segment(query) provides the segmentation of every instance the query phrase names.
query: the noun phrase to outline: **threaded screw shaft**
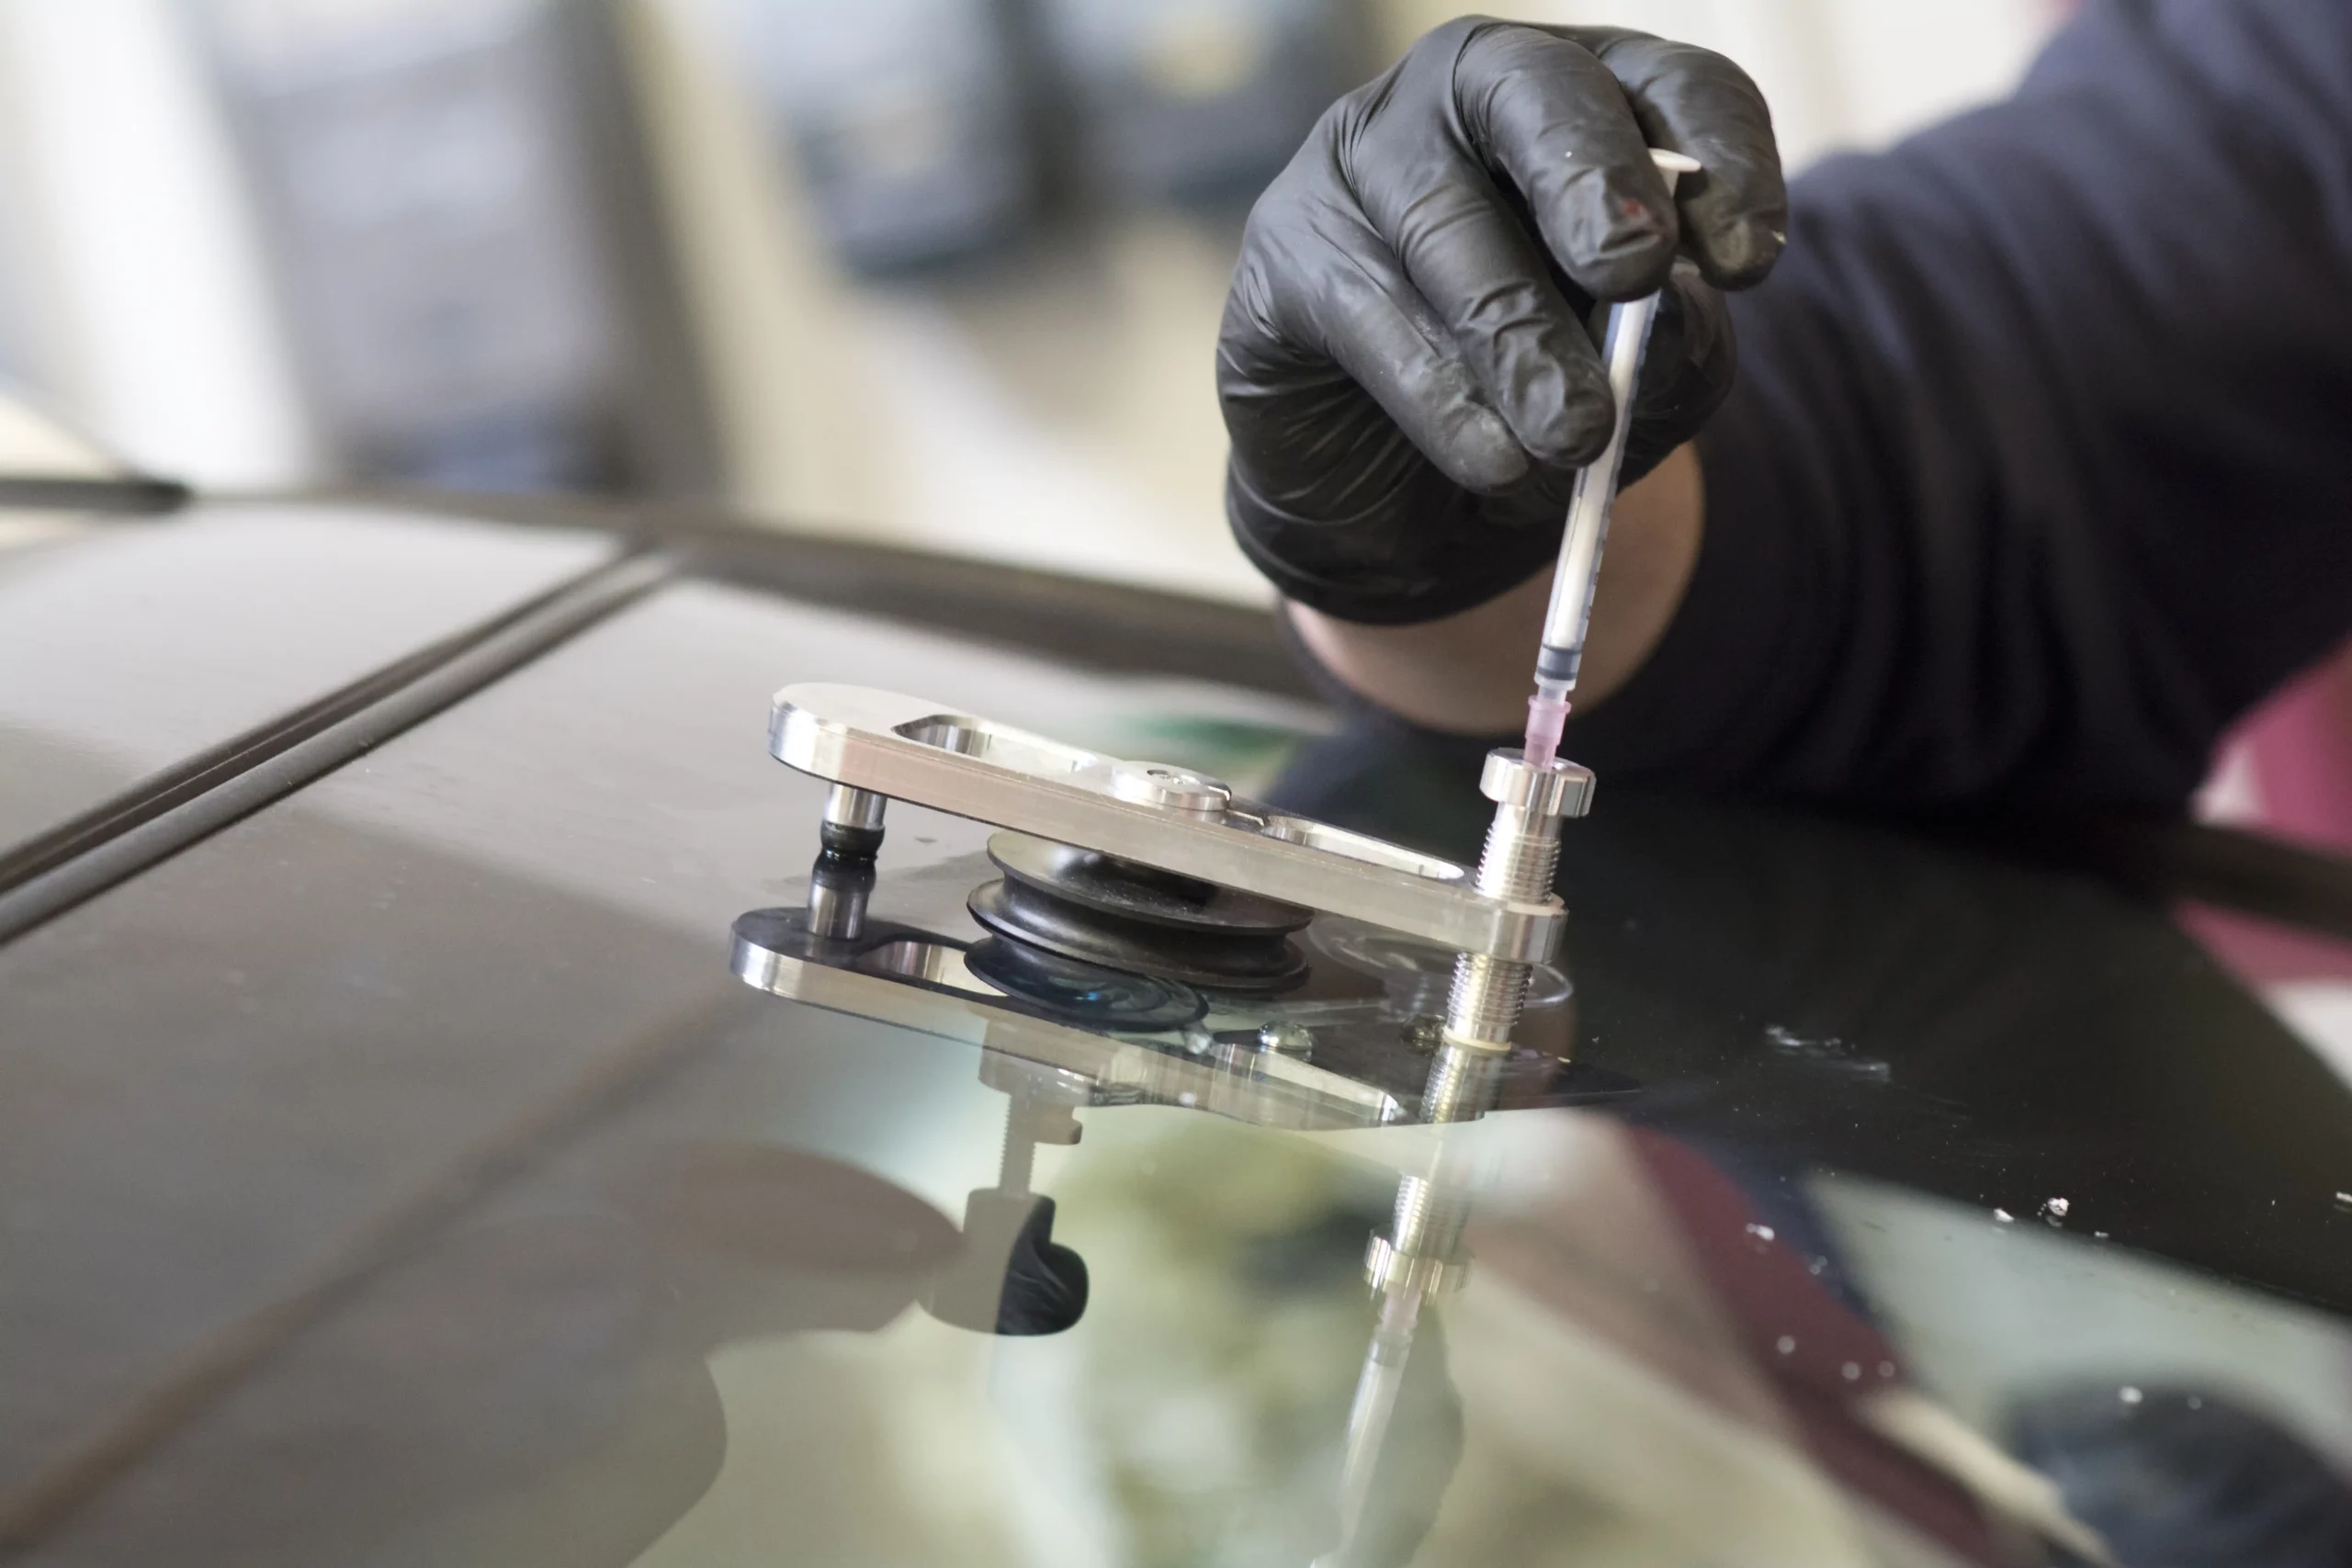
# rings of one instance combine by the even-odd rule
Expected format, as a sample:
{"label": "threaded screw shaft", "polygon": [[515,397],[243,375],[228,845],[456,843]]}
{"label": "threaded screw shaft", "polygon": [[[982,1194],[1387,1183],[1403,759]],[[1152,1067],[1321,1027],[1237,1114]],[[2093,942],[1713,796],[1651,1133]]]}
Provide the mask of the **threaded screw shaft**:
{"label": "threaded screw shaft", "polygon": [[1458,1250],[1461,1233],[1467,1221],[1470,1206],[1469,1194],[1464,1190],[1422,1178],[1408,1176],[1400,1180],[1392,1222],[1392,1244],[1399,1253],[1413,1257],[1452,1258]]}
{"label": "threaded screw shaft", "polygon": [[1521,1014],[1532,975],[1532,965],[1476,953],[1457,956],[1444,1031],[1447,1043],[1474,1049],[1506,1050]]}
{"label": "threaded screw shaft", "polygon": [[[1533,968],[1529,964],[1479,954],[1464,954],[1457,959],[1447,1014],[1446,1039],[1462,1047],[1495,1051],[1507,1050],[1521,1013]],[[1525,902],[1544,899],[1551,895],[1560,852],[1558,817],[1531,814],[1507,802],[1498,805],[1475,874],[1475,886],[1488,896]]]}
{"label": "threaded screw shaft", "polygon": [[1498,806],[1486,839],[1474,880],[1478,890],[1490,896],[1520,901],[1538,901],[1552,894],[1560,851],[1558,817],[1532,817],[1509,805]]}

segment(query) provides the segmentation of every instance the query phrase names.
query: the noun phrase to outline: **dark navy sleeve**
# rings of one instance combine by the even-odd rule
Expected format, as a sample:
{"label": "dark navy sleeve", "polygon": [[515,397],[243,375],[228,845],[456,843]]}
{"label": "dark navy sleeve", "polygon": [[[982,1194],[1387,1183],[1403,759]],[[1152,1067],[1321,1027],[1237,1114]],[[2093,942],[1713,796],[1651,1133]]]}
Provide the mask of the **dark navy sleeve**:
{"label": "dark navy sleeve", "polygon": [[1601,770],[1666,773],[1888,804],[1971,800],[2183,802],[2230,721],[2352,630],[2352,0],[2091,0],[2007,102],[1938,127],[1883,154],[1834,159],[1795,183],[1789,251],[1768,283],[1736,300],[1743,381],[1701,444],[1708,513],[1700,560],[1685,604],[1653,658],[1616,696],[1571,727],[1573,754]]}

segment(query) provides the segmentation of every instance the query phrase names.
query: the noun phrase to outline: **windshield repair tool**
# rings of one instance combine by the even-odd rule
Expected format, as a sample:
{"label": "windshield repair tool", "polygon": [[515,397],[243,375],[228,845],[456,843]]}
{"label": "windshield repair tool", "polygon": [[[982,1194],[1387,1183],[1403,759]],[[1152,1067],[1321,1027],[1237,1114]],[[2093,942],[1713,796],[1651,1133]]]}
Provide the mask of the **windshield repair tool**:
{"label": "windshield repair tool", "polygon": [[[1525,735],[1524,755],[1532,766],[1548,766],[1556,755],[1580,667],[1596,582],[1630,430],[1632,404],[1663,291],[1611,307],[1602,352],[1616,413],[1613,433],[1601,456],[1580,472],[1575,483],[1544,626]],[[1679,152],[1653,149],[1652,158],[1672,196],[1680,175],[1701,171],[1700,163]]]}
{"label": "windshield repair tool", "polygon": [[[1532,852],[1488,857],[1476,870],[1261,805],[1191,769],[1105,756],[917,698],[845,685],[795,684],[776,694],[768,739],[776,759],[828,784],[806,906],[751,910],[735,922],[735,972],[761,990],[989,1043],[1069,1066],[1108,1042],[1127,1087],[1174,1082],[1171,1073],[1227,1064],[1227,1081],[1170,1093],[1257,1121],[1296,1115],[1350,1125],[1453,1116],[1482,1083],[1510,1105],[1580,1103],[1633,1091],[1631,1080],[1568,1062],[1567,981],[1554,968],[1566,912],[1548,884],[1562,818],[1583,812],[1590,774],[1567,761],[1537,771],[1500,752],[1487,763],[1486,785]],[[935,821],[901,842],[887,875],[880,863],[890,800],[999,829],[971,834]],[[1457,984],[1463,963],[1507,982],[1507,1017]]]}

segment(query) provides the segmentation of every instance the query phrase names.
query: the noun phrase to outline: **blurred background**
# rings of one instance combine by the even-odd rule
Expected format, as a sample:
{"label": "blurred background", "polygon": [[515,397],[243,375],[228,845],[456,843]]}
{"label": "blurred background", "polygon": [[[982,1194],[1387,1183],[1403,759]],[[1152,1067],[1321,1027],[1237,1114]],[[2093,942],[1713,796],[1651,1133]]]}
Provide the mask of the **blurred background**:
{"label": "blurred background", "polygon": [[[774,525],[975,556],[1240,601],[1269,597],[1225,536],[1212,354],[1216,321],[1247,206],[1329,101],[1457,9],[1442,0],[0,0],[0,384],[12,384],[138,465],[215,489],[412,485],[459,491],[558,491],[717,502]],[[1770,97],[1791,166],[1876,144],[2009,89],[2074,0],[1532,0],[1507,9],[1532,19],[1631,25],[1714,47],[1746,64]],[[2352,658],[2298,684],[2246,727],[2205,795],[2208,816],[2352,846]]]}
{"label": "blurred background", "polygon": [[[1215,325],[1247,205],[1327,104],[1455,9],[1436,0],[0,0],[0,372],[141,465],[220,488],[400,483],[472,491],[560,490],[720,500],[775,523],[1242,599],[1265,592],[1225,541],[1219,495],[1223,437],[1210,381]],[[1534,19],[1622,22],[1712,45],[1744,62],[1769,93],[1792,163],[1869,144],[2008,88],[2064,6],[2048,0],[1662,0],[1530,4],[1514,10]]]}

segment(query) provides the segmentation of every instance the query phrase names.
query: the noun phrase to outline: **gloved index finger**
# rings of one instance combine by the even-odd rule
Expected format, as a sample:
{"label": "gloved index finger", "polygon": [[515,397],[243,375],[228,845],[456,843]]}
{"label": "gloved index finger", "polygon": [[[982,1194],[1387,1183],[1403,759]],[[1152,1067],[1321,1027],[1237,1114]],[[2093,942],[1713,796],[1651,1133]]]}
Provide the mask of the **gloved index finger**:
{"label": "gloved index finger", "polygon": [[1648,140],[1694,156],[1702,165],[1704,175],[1686,181],[1677,193],[1685,244],[1710,284],[1736,289],[1762,280],[1786,242],[1787,194],[1769,107],[1756,84],[1731,61],[1702,49],[1626,30],[1592,29],[1579,34],[1621,85]]}
{"label": "gloved index finger", "polygon": [[1680,235],[1674,202],[1651,160],[1648,141],[1623,87],[1598,56],[1576,41],[1533,27],[1495,23],[1474,34],[1463,47],[1454,73],[1456,106],[1476,153],[1524,197],[1547,250],[1573,282],[1598,300],[1635,299],[1663,286]]}

